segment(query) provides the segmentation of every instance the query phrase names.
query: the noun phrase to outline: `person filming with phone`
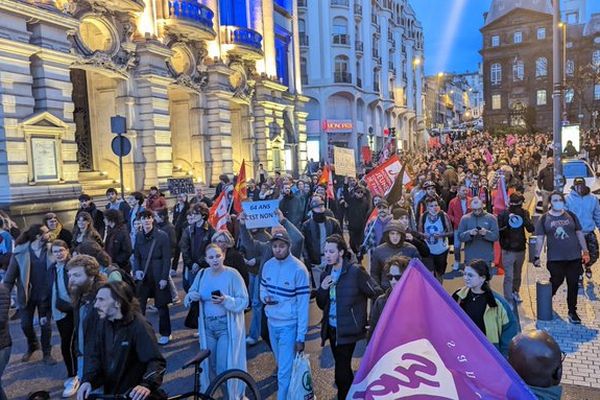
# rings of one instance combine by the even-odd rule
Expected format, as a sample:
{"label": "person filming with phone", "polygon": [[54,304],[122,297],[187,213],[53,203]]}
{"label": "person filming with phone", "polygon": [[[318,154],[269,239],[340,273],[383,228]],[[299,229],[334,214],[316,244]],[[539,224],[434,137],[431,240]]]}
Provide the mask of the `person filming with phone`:
{"label": "person filming with phone", "polygon": [[461,242],[465,242],[465,265],[469,264],[476,259],[482,259],[491,265],[494,259],[494,242],[499,239],[499,229],[497,220],[495,216],[485,211],[483,201],[478,197],[474,197],[471,201],[471,212],[466,214],[461,218],[458,229],[458,236]]}
{"label": "person filming with phone", "polygon": [[[200,305],[199,309],[198,328],[200,348],[210,350],[210,357],[202,363],[201,386],[206,388],[215,377],[226,370],[235,369],[247,371],[246,356],[246,345],[244,311],[248,305],[249,298],[243,278],[235,268],[224,265],[225,255],[222,249],[216,244],[209,244],[206,248],[205,259],[210,268],[203,269],[197,274],[191,287],[184,300],[184,306],[189,307],[192,302],[198,301]],[[238,399],[243,397],[244,387],[238,382],[227,386],[228,395],[223,398]]]}

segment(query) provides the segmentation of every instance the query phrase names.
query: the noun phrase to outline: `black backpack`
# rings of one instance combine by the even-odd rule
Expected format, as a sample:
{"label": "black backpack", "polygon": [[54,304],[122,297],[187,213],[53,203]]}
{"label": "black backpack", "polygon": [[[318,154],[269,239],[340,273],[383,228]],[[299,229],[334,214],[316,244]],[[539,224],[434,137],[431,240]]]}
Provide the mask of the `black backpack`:
{"label": "black backpack", "polygon": [[128,285],[133,292],[134,293],[136,293],[136,285],[132,275],[118,266],[114,264],[112,264],[107,267],[107,278],[112,273],[116,271],[120,273],[122,277],[122,281]]}

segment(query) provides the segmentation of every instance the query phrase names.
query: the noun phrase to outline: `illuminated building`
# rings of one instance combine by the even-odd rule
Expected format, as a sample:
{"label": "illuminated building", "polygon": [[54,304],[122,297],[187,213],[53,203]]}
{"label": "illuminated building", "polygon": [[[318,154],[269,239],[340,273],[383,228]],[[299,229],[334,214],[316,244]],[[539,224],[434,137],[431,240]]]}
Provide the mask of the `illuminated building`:
{"label": "illuminated building", "polygon": [[166,186],[167,179],[173,177],[193,177],[196,182],[215,184],[220,173],[235,174],[244,159],[250,177],[261,162],[268,171],[303,171],[306,161],[306,115],[302,110],[307,99],[301,95],[296,0],[0,0],[0,17],[3,21],[0,39],[0,82],[1,204],[15,210],[18,204],[38,203],[40,211],[50,207],[42,202],[50,202],[55,210],[68,209],[79,193],[103,194],[107,186],[119,186],[118,158],[111,151],[110,117],[118,114],[127,118],[127,135],[134,149],[124,160],[124,185],[129,191],[146,189],[153,185]]}

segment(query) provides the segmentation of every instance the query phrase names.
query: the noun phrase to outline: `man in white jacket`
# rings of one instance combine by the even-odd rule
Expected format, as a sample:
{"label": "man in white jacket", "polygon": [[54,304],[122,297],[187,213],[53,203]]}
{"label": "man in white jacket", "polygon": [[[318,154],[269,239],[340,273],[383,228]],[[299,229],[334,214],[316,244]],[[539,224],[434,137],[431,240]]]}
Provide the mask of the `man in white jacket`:
{"label": "man in white jacket", "polygon": [[265,305],[265,309],[273,352],[278,366],[278,400],[286,400],[291,379],[293,361],[296,353],[304,351],[304,340],[308,329],[309,313],[310,287],[308,272],[302,262],[290,253],[291,241],[286,231],[282,228],[273,228],[271,242],[273,257],[263,265],[260,284],[260,299]]}

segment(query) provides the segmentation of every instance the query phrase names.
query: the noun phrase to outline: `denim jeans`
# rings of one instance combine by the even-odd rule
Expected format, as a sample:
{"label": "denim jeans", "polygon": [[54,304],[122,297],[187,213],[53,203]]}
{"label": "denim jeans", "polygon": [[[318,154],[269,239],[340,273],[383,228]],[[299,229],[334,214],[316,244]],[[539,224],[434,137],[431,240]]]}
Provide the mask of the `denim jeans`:
{"label": "denim jeans", "polygon": [[46,324],[40,326],[41,334],[41,345],[44,355],[51,353],[51,342],[52,330],[50,320],[51,316],[49,312],[45,314],[40,313],[40,309],[41,303],[34,300],[30,300],[25,308],[20,310],[21,324],[22,331],[27,339],[28,351],[31,352],[39,349],[39,344],[33,322],[36,309],[39,318],[45,317],[49,318]]}
{"label": "denim jeans", "polygon": [[250,301],[252,309],[252,313],[248,336],[249,337],[255,340],[259,340],[261,336],[261,317],[263,306],[263,304],[260,300],[259,293],[260,295],[260,279],[258,275],[250,273],[249,276],[249,289]]}
{"label": "denim jeans", "polygon": [[11,346],[9,346],[2,349],[0,349],[0,400],[6,400],[8,399],[5,392],[4,392],[1,381],[1,378],[6,367],[9,361],[11,352]]}
{"label": "denim jeans", "polygon": [[271,345],[278,368],[277,372],[278,388],[277,400],[287,400],[288,396],[288,391],[291,379],[293,361],[295,357],[295,347],[297,331],[297,327],[295,324],[281,327],[275,327],[269,322],[268,326],[270,335]]}
{"label": "denim jeans", "polygon": [[455,262],[461,263],[461,252],[462,242],[460,241],[458,229],[457,229],[455,230],[454,231],[454,245],[453,243],[454,249],[454,256]]}
{"label": "denim jeans", "polygon": [[219,374],[227,369],[227,357],[229,341],[229,338],[227,322],[227,316],[211,317],[205,317],[204,319],[206,339],[207,340],[206,347],[211,353],[209,357],[209,372],[211,381]]}

